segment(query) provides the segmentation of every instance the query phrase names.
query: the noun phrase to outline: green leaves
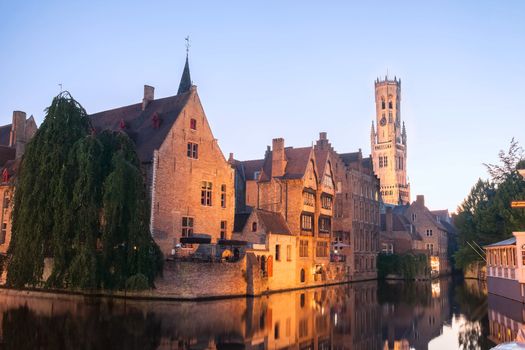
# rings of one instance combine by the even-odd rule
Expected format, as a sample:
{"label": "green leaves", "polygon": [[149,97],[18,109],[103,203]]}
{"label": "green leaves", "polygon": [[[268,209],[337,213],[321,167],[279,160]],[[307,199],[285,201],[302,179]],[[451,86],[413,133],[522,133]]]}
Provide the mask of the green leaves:
{"label": "green leaves", "polygon": [[48,286],[86,289],[103,288],[124,288],[128,277],[139,274],[146,276],[150,287],[161,265],[160,251],[152,239],[149,230],[149,206],[139,162],[132,142],[126,134],[105,131],[95,136],[88,133],[91,129],[86,111],[67,93],[63,93],[54,99],[39,130],[27,147],[16,186],[14,207],[12,240],[9,251],[7,284],[16,287],[41,284],[45,257],[53,257],[53,270],[47,282]]}
{"label": "green leaves", "polygon": [[481,257],[473,251],[467,243],[475,242],[481,246],[486,245],[506,239],[512,236],[512,232],[525,229],[525,212],[510,207],[510,202],[514,200],[523,200],[525,196],[525,181],[516,171],[524,161],[522,149],[513,138],[507,153],[499,151],[500,165],[486,165],[492,180],[483,181],[480,179],[472,189],[469,195],[458,209],[458,214],[453,218],[458,231],[458,238],[459,248],[455,255],[457,268],[465,268],[470,264],[477,261],[481,261]]}

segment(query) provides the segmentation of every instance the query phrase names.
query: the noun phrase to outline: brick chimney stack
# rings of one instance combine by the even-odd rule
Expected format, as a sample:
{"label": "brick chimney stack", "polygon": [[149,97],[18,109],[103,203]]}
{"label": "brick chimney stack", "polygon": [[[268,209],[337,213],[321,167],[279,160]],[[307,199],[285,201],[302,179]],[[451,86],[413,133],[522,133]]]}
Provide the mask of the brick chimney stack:
{"label": "brick chimney stack", "polygon": [[142,105],[142,110],[144,111],[149,103],[154,100],[154,87],[148,85],[144,85],[144,95]]}
{"label": "brick chimney stack", "polygon": [[416,200],[417,203],[423,206],[425,206],[425,202],[424,195],[417,195]]}
{"label": "brick chimney stack", "polygon": [[272,177],[279,177],[284,176],[285,173],[286,163],[284,145],[284,138],[277,138],[272,140]]}
{"label": "brick chimney stack", "polygon": [[23,154],[25,146],[26,140],[26,113],[22,111],[14,111],[13,113],[11,130],[10,137],[10,141],[9,145],[16,148],[16,157],[19,158]]}

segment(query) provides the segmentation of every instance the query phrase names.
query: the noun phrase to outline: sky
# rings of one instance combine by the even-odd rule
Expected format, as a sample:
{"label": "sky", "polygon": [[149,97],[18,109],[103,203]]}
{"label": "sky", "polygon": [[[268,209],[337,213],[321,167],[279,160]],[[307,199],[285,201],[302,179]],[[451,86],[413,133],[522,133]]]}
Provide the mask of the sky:
{"label": "sky", "polygon": [[408,139],[408,171],[412,197],[424,193],[428,208],[455,210],[469,192],[476,180],[488,176],[482,163],[496,163],[499,150],[507,149],[513,136],[525,146],[525,2],[519,1],[134,1],[0,1],[0,124],[10,124],[13,110],[23,110],[41,123],[53,97],[60,92],[59,83],[90,113],[141,102],[144,84],[155,86],[155,98],[176,95],[185,59],[185,37],[190,35],[191,45],[189,56],[191,73],[213,131],[225,156],[231,152],[240,160],[261,158],[273,138],[284,137],[286,146],[301,147],[311,145],[322,131],[326,131],[333,147],[339,152],[363,151],[366,156],[370,153],[370,128],[374,115],[374,79],[388,75],[402,78],[401,118],[406,124]]}

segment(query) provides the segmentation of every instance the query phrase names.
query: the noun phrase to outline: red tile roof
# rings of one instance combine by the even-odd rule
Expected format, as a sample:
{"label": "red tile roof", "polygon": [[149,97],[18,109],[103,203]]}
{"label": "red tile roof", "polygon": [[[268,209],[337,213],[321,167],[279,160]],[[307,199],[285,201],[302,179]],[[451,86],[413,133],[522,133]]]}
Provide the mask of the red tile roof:
{"label": "red tile roof", "polygon": [[[143,112],[142,107],[142,103],[135,104],[114,109],[100,112],[90,115],[92,125],[96,131],[109,130],[126,132],[135,143],[137,152],[141,161],[145,163],[151,162],[153,157],[153,151],[160,147],[180,113],[188,101],[191,92],[151,101],[147,106]],[[154,124],[153,119],[156,114],[160,121],[157,129]],[[125,125],[122,129],[122,121]]]}

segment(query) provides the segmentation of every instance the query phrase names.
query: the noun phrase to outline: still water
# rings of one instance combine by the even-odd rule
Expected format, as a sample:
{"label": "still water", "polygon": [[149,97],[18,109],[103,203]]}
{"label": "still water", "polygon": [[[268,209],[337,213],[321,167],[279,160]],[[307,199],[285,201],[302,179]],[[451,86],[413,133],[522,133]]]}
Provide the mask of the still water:
{"label": "still water", "polygon": [[442,279],[429,283],[389,283],[367,282],[275,294],[258,298],[244,298],[202,302],[166,302],[107,300],[64,297],[59,296],[48,299],[4,295],[0,292],[1,324],[0,349],[259,349],[304,349],[313,350],[346,349],[488,349],[500,340],[511,339],[523,321],[522,305],[502,298],[487,297],[486,287],[477,281]]}

